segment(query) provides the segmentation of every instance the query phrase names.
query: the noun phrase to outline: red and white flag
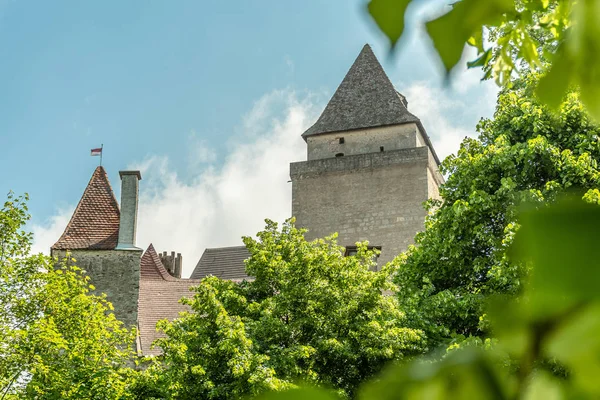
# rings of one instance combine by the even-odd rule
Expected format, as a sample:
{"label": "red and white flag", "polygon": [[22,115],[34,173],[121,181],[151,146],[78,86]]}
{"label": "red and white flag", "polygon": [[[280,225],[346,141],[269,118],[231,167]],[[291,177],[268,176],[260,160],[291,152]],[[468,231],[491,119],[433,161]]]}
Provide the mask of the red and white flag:
{"label": "red and white flag", "polygon": [[102,148],[93,148],[95,149],[91,149],[91,156],[101,156],[102,152]]}

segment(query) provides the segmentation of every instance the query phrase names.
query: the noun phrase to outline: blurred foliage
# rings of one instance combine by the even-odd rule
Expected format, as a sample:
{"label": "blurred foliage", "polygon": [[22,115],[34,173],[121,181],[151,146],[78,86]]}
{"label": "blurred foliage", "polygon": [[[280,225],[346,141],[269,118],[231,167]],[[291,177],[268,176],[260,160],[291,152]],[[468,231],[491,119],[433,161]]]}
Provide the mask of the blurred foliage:
{"label": "blurred foliage", "polygon": [[[439,361],[424,357],[407,362],[390,365],[380,376],[361,386],[357,398],[366,400],[407,399],[495,399],[499,400],[522,399],[596,399],[600,397],[600,382],[597,378],[600,371],[600,295],[600,228],[600,206],[581,199],[579,194],[557,195],[556,201],[543,205],[536,201],[521,206],[519,216],[520,227],[510,247],[510,258],[518,263],[527,264],[531,270],[530,279],[525,280],[518,295],[497,295],[489,298],[485,306],[495,339],[482,340],[474,337],[449,347]],[[272,400],[292,400],[316,388],[276,393],[262,398]],[[334,400],[336,396],[321,390],[310,398]]]}
{"label": "blurred foliage", "polygon": [[330,388],[342,396],[352,396],[360,383],[376,375],[387,362],[405,358],[423,352],[423,332],[404,327],[404,317],[394,296],[384,296],[383,291],[394,289],[389,278],[393,271],[388,268],[378,272],[372,271],[374,254],[363,242],[356,256],[344,257],[344,248],[337,245],[335,236],[308,242],[304,238],[304,231],[295,228],[290,220],[281,227],[268,220],[266,229],[257,235],[258,239],[243,238],[251,256],[246,262],[247,273],[256,279],[238,284],[213,277],[205,278],[197,288],[194,298],[182,300],[193,310],[172,322],[163,321],[160,326],[168,336],[158,341],[164,355],[146,371],[157,388],[162,388],[165,397],[181,399],[209,398],[214,399],[237,398],[241,396],[260,393],[268,389],[279,390],[294,387],[299,381]]}
{"label": "blurred foliage", "polygon": [[536,202],[523,207],[519,219],[521,226],[511,247],[510,256],[519,262],[528,264],[532,272],[518,296],[498,295],[488,300],[487,309],[495,338],[493,345],[481,346],[482,342],[464,344],[451,350],[438,362],[415,361],[407,365],[391,367],[380,379],[366,386],[358,398],[439,399],[468,398],[491,399],[592,399],[600,397],[600,383],[597,378],[600,368],[600,337],[597,333],[600,326],[600,252],[597,244],[600,239],[600,207],[581,200],[579,195],[561,196],[556,202],[542,208]]}
{"label": "blurred foliage", "polygon": [[[592,116],[600,120],[600,27],[600,2],[592,0],[462,0],[453,4],[450,11],[426,23],[426,30],[442,63],[447,74],[459,63],[466,46],[471,46],[477,50],[477,57],[467,63],[470,68],[482,67],[484,72],[483,79],[494,78],[499,85],[510,85],[514,77],[524,71],[540,69],[546,63],[550,65],[548,72],[539,82],[537,93],[545,104],[557,107],[571,86],[579,86],[582,101]],[[404,32],[406,8],[418,0],[369,0],[368,11],[378,26],[389,39],[393,48],[398,44]]]}
{"label": "blurred foliage", "polygon": [[517,216],[518,206],[524,202],[543,204],[554,199],[557,194],[574,187],[586,192],[588,201],[596,201],[600,180],[598,161],[600,157],[600,128],[591,122],[584,110],[576,92],[570,92],[556,114],[536,100],[532,90],[538,79],[536,74],[529,74],[499,94],[497,108],[493,119],[482,120],[478,126],[479,138],[464,140],[457,154],[449,156],[442,164],[441,169],[449,177],[440,190],[441,200],[430,200],[427,205],[432,213],[426,220],[426,229],[415,237],[416,245],[394,261],[399,266],[395,281],[399,287],[399,299],[411,327],[425,330],[430,349],[471,336],[486,336],[489,332],[489,321],[484,314],[483,307],[487,298],[495,294],[519,294],[528,269],[527,265],[509,259],[507,251],[519,226]]}
{"label": "blurred foliage", "polygon": [[93,288],[80,269],[65,262],[58,264],[48,256],[31,254],[31,234],[22,230],[29,217],[27,210],[27,196],[17,197],[10,193],[0,212],[0,399],[26,398],[37,399],[115,399],[127,396],[129,380],[135,374],[128,366],[135,354],[132,349],[135,333],[124,328],[109,311],[113,308],[103,296],[90,295]]}

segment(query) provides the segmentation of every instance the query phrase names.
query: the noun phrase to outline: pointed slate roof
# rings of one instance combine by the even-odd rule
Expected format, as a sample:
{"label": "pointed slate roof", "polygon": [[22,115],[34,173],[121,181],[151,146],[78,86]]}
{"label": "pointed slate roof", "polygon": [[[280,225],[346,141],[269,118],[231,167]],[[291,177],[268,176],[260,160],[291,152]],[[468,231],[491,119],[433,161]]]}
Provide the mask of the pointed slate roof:
{"label": "pointed slate roof", "polygon": [[331,132],[408,123],[415,123],[420,120],[408,111],[406,105],[406,99],[394,87],[375,56],[370,46],[366,44],[315,124],[303,133],[303,137]]}
{"label": "pointed slate roof", "polygon": [[184,297],[192,298],[195,292],[189,291],[191,287],[199,285],[201,280],[193,279],[181,279],[171,276],[165,268],[151,243],[148,248],[142,256],[140,263],[140,288],[138,306],[139,349],[143,355],[161,355],[161,349],[157,347],[152,348],[152,343],[157,339],[165,335],[161,332],[156,331],[156,325],[159,320],[166,319],[171,321],[179,317],[179,313],[191,310],[188,306],[182,304],[178,301]]}
{"label": "pointed slate roof", "polygon": [[117,247],[120,215],[119,207],[108,179],[104,168],[99,165],[94,172],[64,232],[60,238],[51,248],[57,250],[69,250],[88,249],[107,250]]}

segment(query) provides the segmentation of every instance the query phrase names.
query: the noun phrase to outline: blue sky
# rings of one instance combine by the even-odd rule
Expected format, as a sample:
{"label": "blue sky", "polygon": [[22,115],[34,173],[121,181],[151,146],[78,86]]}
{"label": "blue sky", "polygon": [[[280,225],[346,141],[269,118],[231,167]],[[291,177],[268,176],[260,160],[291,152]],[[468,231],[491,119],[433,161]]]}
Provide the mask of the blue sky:
{"label": "blue sky", "polygon": [[[494,85],[479,85],[477,72],[458,76],[453,89],[444,89],[438,67],[425,39],[415,30],[393,58],[387,52],[387,43],[366,14],[364,1],[332,0],[306,0],[299,2],[269,0],[216,2],[200,1],[104,1],[100,2],[0,0],[0,130],[3,151],[0,160],[0,191],[29,192],[32,224],[43,248],[60,233],[99,159],[88,155],[90,149],[104,143],[104,163],[115,191],[119,192],[118,170],[138,166],[144,173],[141,189],[148,216],[168,203],[171,197],[163,192],[203,188],[203,192],[179,196],[194,198],[193,205],[172,204],[175,215],[165,215],[143,226],[142,239],[157,241],[159,249],[181,243],[161,236],[161,221],[193,220],[196,208],[214,216],[212,222],[196,221],[207,234],[185,246],[193,259],[204,247],[233,244],[240,231],[252,235],[256,222],[223,230],[219,223],[219,211],[226,207],[239,208],[260,220],[265,217],[280,218],[289,212],[287,185],[269,199],[255,197],[256,204],[268,204],[274,215],[258,215],[247,201],[248,193],[225,188],[222,196],[205,202],[206,193],[214,193],[215,185],[229,182],[232,188],[244,186],[231,181],[234,165],[240,171],[284,171],[260,182],[285,179],[288,161],[303,159],[302,144],[296,137],[314,121],[365,43],[371,44],[394,84],[408,97],[410,109],[422,118],[440,154],[454,152],[461,135],[474,134],[475,123],[483,116],[491,116],[494,104]],[[414,9],[413,23],[423,11],[438,10],[445,2],[429,1],[426,9]],[[226,202],[228,192],[239,202]],[[265,165],[252,164],[261,157]],[[187,238],[199,232],[183,232]],[[184,208],[188,214],[177,215]]]}

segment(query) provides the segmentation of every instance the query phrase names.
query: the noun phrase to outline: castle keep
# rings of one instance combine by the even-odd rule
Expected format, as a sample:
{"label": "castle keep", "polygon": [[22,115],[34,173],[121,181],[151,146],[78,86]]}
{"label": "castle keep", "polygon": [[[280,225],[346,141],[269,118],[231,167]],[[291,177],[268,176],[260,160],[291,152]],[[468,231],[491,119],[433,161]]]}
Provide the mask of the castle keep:
{"label": "castle keep", "polygon": [[[429,198],[438,198],[438,186],[444,181],[438,170],[439,161],[425,130],[419,119],[408,111],[408,100],[395,89],[370,48],[367,44],[363,49],[315,124],[302,134],[307,146],[307,160],[290,164],[290,175],[292,183],[292,212],[298,226],[309,229],[305,237],[309,240],[339,232],[339,243],[346,248],[346,255],[352,255],[356,241],[368,240],[370,245],[382,251],[377,265],[381,266],[406,249],[418,231],[423,230],[426,213],[422,204]],[[157,253],[151,244],[145,251],[135,246],[139,182],[142,178],[139,171],[121,171],[121,202],[119,206],[103,168],[97,167],[65,231],[52,248],[52,255],[62,257],[69,251],[79,266],[87,272],[98,292],[106,293],[115,308],[115,315],[127,325],[138,327],[139,335],[137,346],[142,355],[158,354],[159,349],[152,349],[151,344],[159,335],[154,327],[159,319],[174,319],[185,307],[177,302],[181,297],[193,295],[188,289],[198,284],[204,276],[212,275],[236,281],[253,278],[246,275],[243,261],[250,255],[243,246],[206,249],[189,279],[181,279],[182,259],[180,254]]]}
{"label": "castle keep", "polygon": [[290,164],[290,171],[293,187],[292,213],[298,226],[308,228],[307,240],[339,232],[339,243],[351,250],[355,242],[368,240],[371,245],[382,249],[378,265],[385,264],[406,249],[418,231],[422,230],[426,211],[422,204],[429,198],[438,198],[438,187],[443,181],[438,169],[439,160],[419,119],[408,111],[406,98],[395,89],[370,48],[366,44],[316,123],[302,135],[307,144],[307,161]]}

